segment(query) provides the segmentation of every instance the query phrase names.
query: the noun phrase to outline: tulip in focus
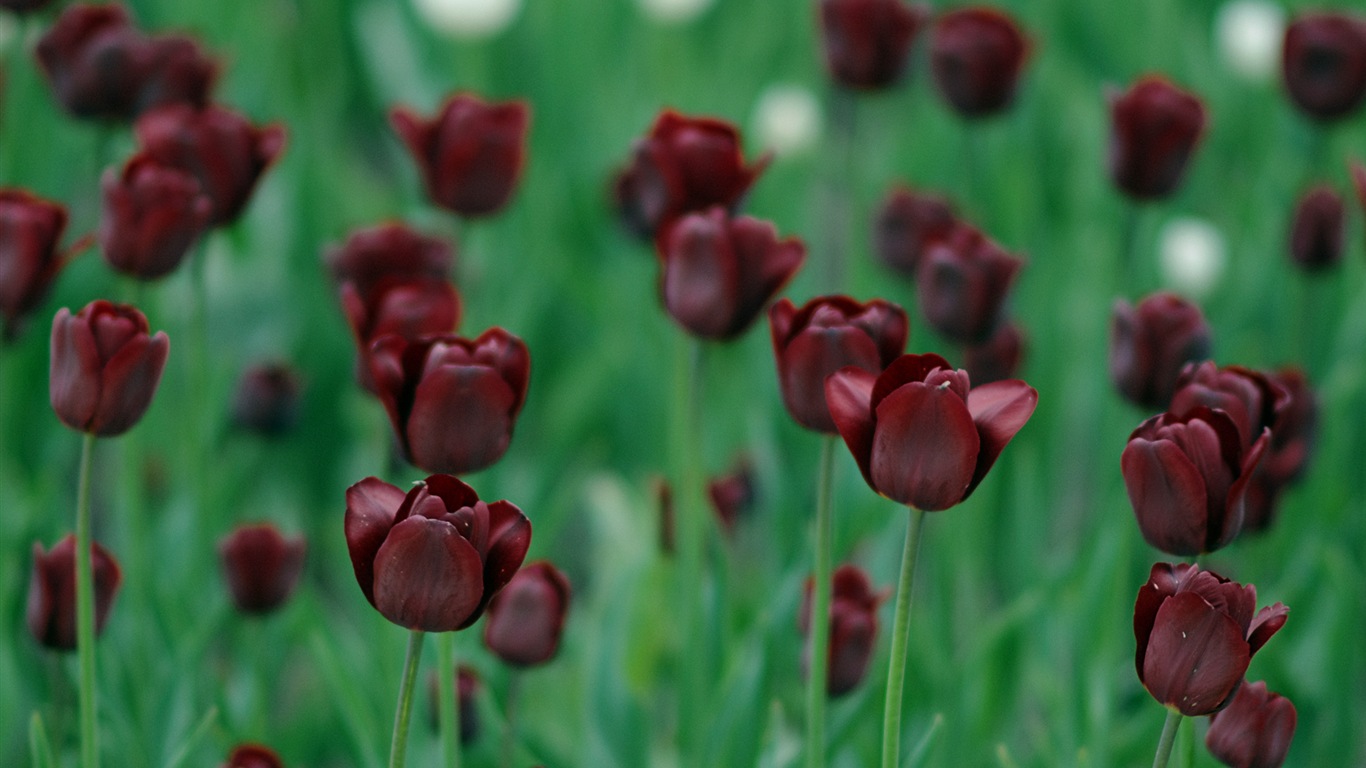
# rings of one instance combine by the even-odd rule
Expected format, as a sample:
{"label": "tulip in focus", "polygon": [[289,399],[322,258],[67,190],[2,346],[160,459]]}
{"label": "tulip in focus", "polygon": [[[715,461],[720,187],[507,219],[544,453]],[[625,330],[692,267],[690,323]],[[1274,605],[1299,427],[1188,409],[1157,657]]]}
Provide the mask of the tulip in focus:
{"label": "tulip in focus", "polygon": [[1004,324],[983,344],[966,346],[963,351],[964,366],[973,381],[980,385],[1013,378],[1018,370],[1024,356],[1026,339],[1022,329],[1016,324],[1012,322]]}
{"label": "tulip in focus", "polygon": [[188,173],[174,167],[162,165],[146,155],[135,155],[124,167],[121,173],[108,169],[102,179],[103,207],[99,235],[102,253],[106,261],[118,272],[146,280],[160,278],[172,272],[182,261],[207,226],[212,210],[212,201],[201,190],[198,180]]}
{"label": "tulip in focus", "polygon": [[1321,185],[1312,188],[1301,197],[1295,208],[1289,243],[1292,263],[1309,272],[1321,271],[1335,266],[1341,261],[1345,245],[1346,233],[1346,210],[1342,197],[1329,186]]}
{"label": "tulip in focus", "polygon": [[46,296],[53,281],[71,254],[60,249],[60,241],[68,219],[65,207],[17,189],[0,189],[0,314],[4,322],[3,337],[5,341],[14,341],[24,319]]}
{"label": "tulip in focus", "polygon": [[521,9],[522,0],[414,0],[414,7],[420,18],[436,31],[453,37],[474,39],[492,37],[503,31],[514,21]]}
{"label": "tulip in focus", "polygon": [[975,7],[954,10],[939,17],[932,26],[930,45],[931,70],[938,90],[951,107],[963,117],[970,119],[989,117],[1007,109],[1013,101],[1024,64],[1029,52],[1029,45],[1014,20],[1003,12],[989,7]]}
{"label": "tulip in focus", "polygon": [[54,319],[51,338],[50,377],[50,398],[53,409],[64,424],[75,430],[104,437],[122,434],[136,424],[148,407],[159,383],[169,349],[169,339],[163,331],[151,336],[145,316],[134,307],[95,300],[74,316],[65,308],[60,309]]}
{"label": "tulip in focus", "polygon": [[883,264],[906,277],[914,279],[924,253],[934,241],[945,238],[954,230],[957,220],[953,205],[945,199],[931,194],[918,192],[899,185],[892,190],[884,200],[874,223],[873,237],[875,253]]}
{"label": "tulip in focus", "polygon": [[[470,745],[478,738],[480,731],[480,720],[477,706],[476,697],[482,687],[482,682],[476,670],[471,666],[460,664],[456,673],[455,693],[458,698],[459,724],[459,738],[462,745]],[[428,678],[428,693],[429,723],[433,731],[439,730],[439,680],[434,671]]]}
{"label": "tulip in focus", "polygon": [[1125,399],[1145,409],[1164,409],[1170,401],[1182,368],[1189,362],[1207,359],[1211,348],[1211,330],[1198,306],[1174,294],[1156,293],[1145,298],[1135,307],[1123,300],[1117,301],[1113,311],[1110,336],[1109,371],[1111,380]]}
{"label": "tulip in focus", "polygon": [[269,748],[258,744],[243,744],[234,748],[222,768],[284,768],[284,764],[276,753]]}
{"label": "tulip in focus", "polygon": [[1282,53],[1282,72],[1286,88],[1294,104],[1310,117],[1321,122],[1330,122],[1348,117],[1359,108],[1366,98],[1366,17],[1341,13],[1319,12],[1302,14],[1294,18],[1285,32]]}
{"label": "tulip in focus", "polygon": [[268,362],[253,365],[245,369],[238,381],[232,403],[232,423],[240,428],[268,437],[280,436],[294,429],[298,421],[301,384],[299,376],[290,365],[280,362]]}
{"label": "tulip in focus", "polygon": [[1215,287],[1223,273],[1227,259],[1225,241],[1219,229],[1206,220],[1193,217],[1177,217],[1165,224],[1158,234],[1159,264],[1165,284],[1180,294],[1199,299],[1207,294]]}
{"label": "tulip in focus", "polygon": [[[853,691],[863,679],[875,647],[878,628],[878,608],[884,597],[875,593],[868,575],[862,569],[846,563],[834,570],[830,609],[827,678],[827,694],[833,698],[843,696]],[[808,578],[798,619],[799,630],[809,641],[814,583]],[[804,653],[804,668],[809,665],[809,644]]]}
{"label": "tulip in focus", "polygon": [[1226,65],[1237,74],[1251,81],[1261,82],[1269,80],[1279,67],[1280,51],[1286,23],[1285,12],[1278,4],[1267,0],[1228,0],[1219,9],[1215,18],[1216,42]]}
{"label": "tulip in focus", "polygon": [[488,617],[485,623],[484,644],[492,653],[509,665],[520,668],[536,666],[549,662],[557,653],[571,596],[570,584],[564,574],[548,561],[539,561],[527,565],[518,571],[488,605]]}
{"label": "tulip in focus", "polygon": [[902,0],[819,0],[819,11],[826,64],[832,78],[838,85],[857,90],[879,90],[895,85],[907,68],[911,46],[917,33],[929,18],[930,12],[924,5],[908,5]]}
{"label": "tulip in focus", "polygon": [[1280,768],[1284,763],[1292,741],[1297,722],[1297,712],[1290,700],[1268,690],[1264,682],[1259,681],[1240,685],[1231,703],[1224,709],[1212,715],[1205,739],[1206,746],[1214,757],[1231,768]]}
{"label": "tulip in focus", "polygon": [[1006,297],[1024,262],[1006,251],[973,227],[960,222],[948,235],[930,243],[920,261],[917,277],[917,294],[926,319],[936,332],[957,344],[968,345],[985,343],[1002,324]]}
{"label": "tulip in focus", "polygon": [[272,612],[281,606],[293,592],[301,574],[307,544],[302,536],[286,538],[272,525],[267,523],[240,527],[219,543],[219,552],[230,593],[238,610],[244,613],[262,615]]}
{"label": "tulip in focus", "polygon": [[[40,543],[34,543],[32,572],[27,600],[26,619],[29,630],[36,640],[52,650],[71,651],[77,648],[76,611],[76,540],[75,535],[67,535],[46,554]],[[97,543],[91,543],[91,557],[94,587],[95,621],[95,634],[101,633],[106,622],[116,593],[121,583],[121,570],[113,556]]]}
{"label": "tulip in focus", "polygon": [[1143,201],[1165,198],[1173,192],[1183,177],[1195,148],[1204,132],[1207,119],[1204,106],[1198,97],[1180,89],[1160,77],[1151,75],[1141,79],[1126,92],[1112,97],[1110,103],[1111,125],[1108,165],[1112,179],[1122,192],[1136,200]]}

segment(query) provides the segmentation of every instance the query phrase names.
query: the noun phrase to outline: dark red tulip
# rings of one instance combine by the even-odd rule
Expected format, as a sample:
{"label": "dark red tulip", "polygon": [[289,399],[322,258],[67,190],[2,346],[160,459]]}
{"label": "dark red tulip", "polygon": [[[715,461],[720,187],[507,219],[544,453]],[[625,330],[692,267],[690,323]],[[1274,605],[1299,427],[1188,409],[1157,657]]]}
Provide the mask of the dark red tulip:
{"label": "dark red tulip", "polygon": [[502,456],[510,443],[516,418],[524,402],[529,381],[531,355],[522,340],[501,328],[492,328],[473,340],[452,336],[433,336],[412,342],[394,334],[379,338],[371,348],[371,369],[379,397],[384,404],[405,457],[416,466],[430,472],[470,473],[490,466]]}
{"label": "dark red tulip", "polygon": [[750,512],[756,502],[756,493],[754,471],[748,459],[742,457],[729,472],[711,479],[707,485],[707,494],[713,510],[724,531],[728,533],[733,532],[735,526],[739,520]]}
{"label": "dark red tulip", "polygon": [[1340,262],[1344,250],[1346,229],[1345,206],[1343,198],[1334,190],[1324,184],[1311,189],[1300,198],[1295,209],[1290,238],[1290,253],[1292,262],[1308,271],[1317,271],[1335,266]]}
{"label": "dark red tulip", "polygon": [[483,640],[487,648],[507,664],[521,668],[536,666],[549,662],[557,653],[571,596],[570,584],[564,574],[547,561],[539,561],[523,566],[489,604]]}
{"label": "dark red tulip", "polygon": [[1297,722],[1297,712],[1291,701],[1269,690],[1263,681],[1241,684],[1227,708],[1212,715],[1205,740],[1206,746],[1214,757],[1231,768],[1279,768],[1283,765],[1293,737]]}
{"label": "dark red tulip", "polygon": [[895,84],[906,70],[914,37],[930,16],[930,10],[922,5],[909,5],[901,0],[821,0],[819,8],[823,43],[827,67],[833,80],[841,86],[859,90],[883,89]]}
{"label": "dark red tulip", "polygon": [[1269,379],[1288,394],[1288,402],[1279,411],[1273,426],[1267,455],[1252,476],[1246,496],[1243,528],[1245,532],[1258,532],[1268,529],[1275,520],[1280,496],[1286,488],[1301,478],[1311,455],[1317,430],[1318,414],[1317,400],[1302,371],[1294,368],[1286,368],[1271,374]]}
{"label": "dark red tulip", "polygon": [[180,103],[200,108],[207,105],[217,77],[217,65],[193,38],[182,35],[163,35],[148,37],[145,44],[150,51],[149,71],[141,87],[137,102],[137,113],[141,113],[159,106]]}
{"label": "dark red tulip", "polygon": [[[873,589],[867,574],[856,566],[845,564],[834,570],[831,598],[827,671],[827,694],[831,697],[843,696],[855,689],[862,680],[875,647],[878,627],[877,611],[882,599]],[[799,630],[809,641],[804,654],[804,667],[809,666],[809,642],[813,594],[813,581],[808,578],[799,617]]]}
{"label": "dark red tulip", "polygon": [[[480,722],[476,699],[482,683],[476,670],[472,667],[462,664],[457,669],[455,690],[459,707],[459,737],[462,745],[469,745],[477,739],[480,731]],[[439,730],[439,680],[434,672],[428,677],[429,723],[433,730]]]}
{"label": "dark red tulip", "polygon": [[361,385],[370,392],[377,393],[370,362],[371,347],[376,340],[386,335],[397,335],[412,342],[425,336],[453,333],[459,323],[461,308],[458,295],[454,287],[444,279],[420,278],[405,279],[389,278],[374,285],[368,294],[361,294],[354,283],[344,283],[341,288],[341,302],[357,345],[357,377]]}
{"label": "dark red tulip", "polygon": [[243,744],[234,748],[223,768],[284,768],[284,764],[276,753],[268,747],[257,744]]}
{"label": "dark red tulip", "polygon": [[1188,716],[1210,715],[1226,706],[1242,681],[1251,658],[1285,623],[1288,609],[1279,603],[1256,612],[1256,590],[1252,585],[1242,586],[1211,571],[1202,571],[1195,565],[1158,563],[1151,568],[1149,581],[1139,590],[1134,611],[1134,631],[1137,642],[1136,665],[1140,681],[1159,702]]}
{"label": "dark red tulip", "polygon": [[525,148],[529,119],[529,106],[524,102],[487,103],[471,94],[458,94],[449,98],[432,120],[425,120],[406,108],[396,108],[389,113],[391,124],[414,158],[430,199],[443,208],[465,217],[487,216],[495,213],[507,203],[519,179],[525,160]]}
{"label": "dark red tulip", "polygon": [[99,238],[104,258],[116,271],[143,279],[154,279],[167,275],[178,266],[205,229],[212,211],[212,201],[202,192],[197,178],[177,168],[160,164],[146,155],[135,155],[124,167],[121,174],[109,168],[101,179],[104,205],[99,232]]}
{"label": "dark red tulip", "polygon": [[964,367],[968,372],[972,380],[980,385],[1013,378],[1017,371],[1024,355],[1026,340],[1023,331],[1014,323],[1005,323],[985,343],[964,348]]}
{"label": "dark red tulip", "polygon": [[448,475],[431,475],[407,492],[371,476],[348,488],[346,495],[345,535],[357,580],[366,598],[387,619],[410,630],[449,631],[467,628],[477,621],[494,595],[506,585],[521,565],[531,540],[531,524],[521,510],[507,501],[484,503],[469,486]]}
{"label": "dark red tulip", "polygon": [[267,614],[279,608],[291,595],[301,575],[306,546],[305,539],[301,536],[286,538],[271,524],[242,525],[219,543],[219,551],[227,584],[234,602],[239,611],[250,614]]}
{"label": "dark red tulip", "polygon": [[[40,542],[33,545],[33,566],[27,601],[26,617],[28,628],[35,639],[48,648],[61,651],[75,650],[77,646],[76,613],[76,540],[74,535],[67,535],[46,554]],[[97,543],[92,542],[91,548],[95,611],[95,633],[102,632],[121,581],[121,570],[113,556]]]}
{"label": "dark red tulip", "polygon": [[1109,370],[1111,379],[1124,398],[1141,407],[1154,410],[1166,408],[1174,392],[1180,372],[1187,363],[1208,358],[1211,348],[1211,330],[1198,306],[1174,294],[1156,293],[1144,298],[1136,308],[1123,299],[1116,301],[1113,311],[1110,335]]}
{"label": "dark red tulip", "polygon": [[417,232],[400,223],[393,222],[354,231],[341,245],[329,247],[323,259],[337,284],[353,283],[361,296],[369,295],[379,283],[388,279],[411,279],[416,278],[449,279],[454,259],[453,248],[443,240]]}
{"label": "dark red tulip", "polygon": [[1008,253],[973,227],[960,223],[945,237],[930,243],[919,263],[917,280],[917,293],[925,318],[938,333],[954,343],[966,345],[985,343],[1001,325],[1007,294],[1024,262]]}
{"label": "dark red tulip", "polygon": [[129,430],[144,414],[157,388],[169,349],[169,339],[163,331],[151,336],[145,316],[132,305],[118,305],[97,299],[74,316],[64,307],[54,317],[51,339],[50,374],[50,398],[53,409],[64,424],[76,430],[100,436],[114,436]]}
{"label": "dark red tulip", "polygon": [[729,122],[705,117],[692,118],[665,109],[657,118],[648,136],[635,143],[630,164],[616,176],[614,192],[619,213],[629,228],[643,237],[653,238],[680,216],[719,205],[733,211],[769,161],[767,155],[751,165],[745,165],[738,128]]}
{"label": "dark red tulip", "polygon": [[252,125],[246,117],[218,105],[211,105],[200,109],[184,104],[172,104],[147,112],[135,123],[135,133],[142,151],[157,163],[178,168],[194,176],[214,205],[209,225],[216,227],[233,222],[239,217],[260,177],[284,148],[285,129],[276,124],[259,127]]}
{"label": "dark red tulip", "polygon": [[973,7],[947,12],[936,20],[931,31],[930,58],[932,74],[942,96],[964,118],[979,118],[996,114],[1006,109],[1013,101],[1020,75],[1029,51],[1028,43],[1013,19],[1002,11],[986,7]]}
{"label": "dark red tulip", "polygon": [[1178,378],[1177,387],[1168,410],[1171,415],[1179,417],[1192,413],[1201,406],[1222,410],[1230,417],[1237,428],[1243,446],[1247,448],[1267,430],[1276,426],[1282,413],[1289,405],[1290,393],[1264,373],[1239,366],[1228,366],[1221,368],[1211,361],[1186,364]]}
{"label": "dark red tulip", "polygon": [[1320,12],[1298,15],[1286,29],[1282,49],[1282,72],[1287,90],[1293,102],[1311,118],[1321,121],[1330,121],[1346,117],[1356,110],[1366,98],[1366,20],[1358,16],[1339,13]]}
{"label": "dark red tulip", "polygon": [[77,118],[127,121],[136,115],[141,92],[153,64],[153,50],[146,45],[146,37],[134,27],[125,7],[119,4],[99,5],[73,4],[65,9],[52,26],[36,44],[36,57],[53,88],[57,99],[68,112]]}
{"label": "dark red tulip", "polygon": [[1166,197],[1175,189],[1183,177],[1191,156],[1205,129],[1206,111],[1200,99],[1157,76],[1147,76],[1137,82],[1127,92],[1111,98],[1110,109],[1112,122],[1109,149],[1109,169],[1114,182],[1122,192],[1137,200],[1150,200]]}
{"label": "dark red tulip", "polygon": [[965,500],[984,478],[1004,448],[1034,412],[1038,392],[1020,380],[999,381],[970,390],[968,372],[954,369],[939,355],[902,355],[878,375],[851,366],[827,378],[826,393],[830,413],[867,482],[876,492],[899,503],[928,511],[944,510]]}
{"label": "dark red tulip", "polygon": [[299,399],[302,386],[298,375],[290,365],[282,362],[268,362],[253,365],[245,369],[239,379],[232,403],[232,421],[236,426],[267,437],[280,436],[294,429],[298,422]]}
{"label": "dark red tulip", "polygon": [[0,310],[4,323],[4,339],[11,340],[17,336],[22,320],[45,298],[51,284],[63,266],[69,254],[61,250],[60,241],[67,222],[67,213],[64,207],[17,189],[0,189]]}
{"label": "dark red tulip", "polygon": [[898,186],[891,191],[884,201],[874,223],[874,241],[875,253],[886,266],[909,278],[915,279],[924,252],[933,241],[947,237],[958,221],[951,202],[934,195],[916,192],[904,186]]}
{"label": "dark red tulip", "polygon": [[910,324],[904,311],[894,304],[878,299],[863,305],[846,296],[827,296],[813,299],[798,310],[789,299],[781,299],[769,311],[771,335],[783,401],[793,419],[806,428],[830,434],[838,432],[825,400],[825,378],[846,366],[854,366],[874,374],[879,373],[904,351]]}

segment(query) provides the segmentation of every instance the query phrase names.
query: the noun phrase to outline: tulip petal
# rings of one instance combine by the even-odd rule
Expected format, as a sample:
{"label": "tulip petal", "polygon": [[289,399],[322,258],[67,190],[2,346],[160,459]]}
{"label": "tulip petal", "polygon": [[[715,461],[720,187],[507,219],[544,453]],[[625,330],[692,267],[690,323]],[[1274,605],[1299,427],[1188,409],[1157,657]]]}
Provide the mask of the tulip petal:
{"label": "tulip petal", "polygon": [[515,396],[512,412],[513,416],[517,415],[524,403],[529,384],[531,362],[529,350],[526,345],[520,338],[500,327],[494,327],[481,334],[474,342],[473,359],[496,370],[505,380]]}
{"label": "tulip petal", "polygon": [[97,347],[87,324],[64,307],[56,313],[52,330],[50,356],[50,398],[52,406],[63,423],[72,428],[83,431],[87,430],[95,415],[100,396],[98,386],[101,363]]}
{"label": "tulip petal", "polygon": [[936,354],[928,353],[919,355],[909,354],[900,356],[889,364],[877,378],[877,383],[872,391],[869,408],[876,408],[883,398],[904,384],[915,382],[924,382],[927,376],[936,369],[951,371],[955,370],[945,359]]}
{"label": "tulip petal", "polygon": [[1157,613],[1163,602],[1176,593],[1182,583],[1194,567],[1186,564],[1159,563],[1154,564],[1150,571],[1150,579],[1140,590],[1136,599],[1134,611],[1134,631],[1137,645],[1136,664],[1139,680],[1143,680],[1144,658]]}
{"label": "tulip petal", "polygon": [[971,389],[968,394],[967,405],[981,440],[981,446],[973,476],[964,497],[969,496],[981,482],[1004,448],[1029,419],[1036,408],[1038,395],[1036,390],[1018,379],[995,382]]}
{"label": "tulip petal", "polygon": [[881,370],[877,343],[862,330],[849,326],[823,328],[809,327],[798,333],[779,356],[780,389],[789,413],[803,426],[829,434],[838,431],[831,417],[824,390],[824,379],[838,370],[851,365],[875,374]]}
{"label": "tulip petal", "polygon": [[782,298],[771,306],[769,313],[771,339],[776,357],[781,361],[783,350],[791,339],[790,337],[798,311],[792,301],[786,298]]}
{"label": "tulip petal", "polygon": [[490,524],[488,548],[484,555],[484,595],[478,607],[466,622],[465,627],[477,620],[493,596],[509,582],[521,566],[529,548],[531,537],[531,522],[520,509],[507,501],[499,501],[488,505]]}
{"label": "tulip petal", "polygon": [[1149,544],[1165,552],[1177,555],[1197,555],[1205,550],[1206,542],[1207,505],[1204,481],[1195,466],[1180,448],[1170,441],[1136,438],[1129,441],[1122,454],[1121,465],[1127,491],[1142,533]]}
{"label": "tulip petal", "polygon": [[1235,621],[1193,592],[1184,592],[1167,599],[1158,611],[1145,658],[1143,681],[1148,690],[1159,702],[1176,708],[1187,716],[1206,715],[1218,710],[1227,700],[1242,680],[1250,660],[1248,645]]}
{"label": "tulip petal", "polygon": [[1254,654],[1277,632],[1282,628],[1288,617],[1288,607],[1278,602],[1259,611],[1252,621],[1248,633],[1248,641],[1250,652]]}
{"label": "tulip petal", "polygon": [[449,523],[415,515],[393,527],[375,556],[374,565],[374,606],[389,620],[408,629],[437,632],[454,630],[461,627],[480,604],[484,589],[482,566],[478,553]]}
{"label": "tulip petal", "polygon": [[485,469],[499,459],[507,449],[513,430],[512,410],[516,397],[499,373],[482,366],[443,365],[427,373],[417,387],[411,412],[407,420],[406,436],[412,463],[429,472],[443,472],[458,475]]}
{"label": "tulip petal", "polygon": [[394,523],[396,512],[404,502],[406,496],[402,490],[374,477],[369,477],[348,488],[346,492],[346,510],[344,524],[345,536],[354,571],[359,585],[368,601],[374,606],[375,602],[373,590],[375,557]]}
{"label": "tulip petal", "polygon": [[931,387],[917,382],[904,385],[884,398],[876,407],[876,425],[871,457],[871,473],[876,490],[895,501],[928,511],[943,510],[960,503],[972,478],[982,443],[965,402],[947,386]]}
{"label": "tulip petal", "polygon": [[1248,514],[1250,493],[1253,491],[1252,482],[1269,450],[1272,434],[1269,429],[1264,429],[1261,436],[1251,447],[1244,458],[1239,476],[1230,486],[1227,498],[1224,527],[1222,534],[1212,549],[1216,549],[1227,544],[1240,533]]}
{"label": "tulip petal", "polygon": [[665,305],[671,316],[691,332],[704,337],[720,339],[733,335],[741,304],[742,276],[737,253],[727,228],[725,210],[715,206],[705,214],[692,214],[681,219],[664,235],[661,253],[664,257],[664,267],[661,279],[661,291]]}
{"label": "tulip petal", "polygon": [[874,374],[856,367],[847,367],[825,378],[825,395],[830,414],[835,425],[854,458],[865,480],[872,489],[876,490],[870,471],[875,424],[870,403],[873,389],[878,377]]}
{"label": "tulip petal", "polygon": [[169,350],[169,339],[163,331],[153,336],[140,335],[130,340],[106,363],[101,374],[100,401],[89,430],[100,436],[112,436],[121,434],[136,424],[149,406],[159,383]]}

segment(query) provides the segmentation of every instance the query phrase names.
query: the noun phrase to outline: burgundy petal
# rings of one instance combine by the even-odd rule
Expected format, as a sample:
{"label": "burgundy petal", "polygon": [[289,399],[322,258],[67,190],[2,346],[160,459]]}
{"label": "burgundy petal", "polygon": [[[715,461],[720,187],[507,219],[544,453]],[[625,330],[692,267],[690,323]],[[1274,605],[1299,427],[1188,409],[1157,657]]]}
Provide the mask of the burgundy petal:
{"label": "burgundy petal", "polygon": [[89,430],[100,436],[112,436],[121,434],[137,423],[148,407],[159,383],[169,350],[169,340],[165,332],[160,332],[149,338],[145,334],[133,339],[106,363],[101,375],[102,382],[97,417],[89,426]]}
{"label": "burgundy petal", "polygon": [[465,625],[467,619],[479,605],[484,589],[482,567],[478,553],[449,523],[419,516],[408,518],[390,531],[374,558],[374,606],[390,621],[410,629],[435,632],[455,630]]}
{"label": "burgundy petal", "polygon": [[1036,406],[1038,397],[1036,390],[1019,380],[1005,380],[970,389],[967,400],[967,406],[980,438],[981,446],[973,476],[964,497],[970,495],[993,465],[1003,449],[1030,418]]}
{"label": "burgundy petal", "polygon": [[871,472],[871,459],[876,425],[871,405],[872,392],[878,377],[867,371],[854,367],[846,367],[826,378],[825,385],[826,400],[833,421],[846,444],[853,455],[866,482],[876,491]]}
{"label": "burgundy petal", "polygon": [[1165,552],[1178,555],[1198,555],[1206,549],[1205,535],[1208,512],[1204,481],[1190,459],[1172,442],[1165,440],[1152,441],[1137,437],[1129,442],[1122,454],[1121,465],[1127,491],[1141,530],[1149,544]]}
{"label": "burgundy petal", "polygon": [[1288,607],[1278,602],[1259,611],[1252,621],[1249,630],[1247,638],[1251,653],[1255,654],[1272,636],[1282,628],[1288,617]]}
{"label": "burgundy petal", "polygon": [[394,523],[396,513],[405,498],[405,493],[400,489],[374,477],[369,477],[348,488],[346,492],[345,536],[354,571],[360,587],[369,602],[374,606],[375,600],[373,590],[375,557]]}
{"label": "burgundy petal", "polygon": [[953,367],[943,358],[932,353],[918,355],[910,354],[900,356],[889,364],[877,378],[876,386],[872,390],[870,406],[875,409],[887,395],[904,384],[912,382],[923,382],[931,372],[937,369],[953,371]]}
{"label": "burgundy petal", "polygon": [[406,435],[412,463],[429,472],[468,473],[488,467],[502,456],[509,444],[513,427],[512,412],[516,397],[505,380],[489,368],[470,366],[441,366],[423,377],[416,390],[413,407],[407,421]]}
{"label": "burgundy petal", "polygon": [[927,511],[943,510],[955,505],[963,499],[977,463],[981,442],[966,403],[946,386],[930,387],[920,383],[910,383],[887,395],[876,407],[876,424],[871,459],[871,473],[875,488],[890,499]]}
{"label": "burgundy petal", "polygon": [[56,314],[52,329],[50,359],[50,398],[52,406],[63,423],[72,428],[85,431],[95,415],[100,396],[98,386],[101,363],[99,353],[88,325],[63,306]]}
{"label": "burgundy petal", "polygon": [[1218,710],[1226,701],[1241,681],[1250,661],[1248,646],[1236,622],[1194,593],[1185,591],[1170,598],[1159,608],[1144,662],[1143,683],[1156,699],[1188,716],[1206,715]]}

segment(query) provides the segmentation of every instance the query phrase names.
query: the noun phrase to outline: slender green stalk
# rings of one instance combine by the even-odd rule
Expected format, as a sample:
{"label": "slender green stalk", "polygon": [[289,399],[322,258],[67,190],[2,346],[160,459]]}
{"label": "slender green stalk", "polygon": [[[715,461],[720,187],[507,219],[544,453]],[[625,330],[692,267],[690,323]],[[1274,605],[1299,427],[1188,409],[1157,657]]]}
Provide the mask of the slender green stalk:
{"label": "slender green stalk", "polygon": [[517,704],[521,677],[520,670],[512,669],[509,673],[507,691],[504,704],[505,715],[500,763],[502,768],[512,768],[514,764],[514,757],[516,742],[516,726]]}
{"label": "slender green stalk", "polygon": [[681,754],[690,756],[697,745],[706,702],[705,624],[702,612],[702,597],[704,593],[703,541],[708,521],[708,514],[701,496],[700,458],[701,454],[701,420],[702,342],[689,335],[681,339],[675,372],[676,385],[672,448],[674,455],[677,540],[678,544],[677,597],[680,631],[678,740]]}
{"label": "slender green stalk", "polygon": [[36,711],[32,715],[30,721],[29,740],[30,744],[31,764],[32,768],[56,768],[56,764],[40,713]]}
{"label": "slender green stalk", "polygon": [[87,432],[83,437],[79,469],[76,517],[76,572],[77,640],[80,679],[79,698],[82,768],[97,768],[99,761],[97,718],[95,643],[95,608],[91,550],[92,544],[90,509],[90,477],[95,435]]}
{"label": "slender green stalk", "polygon": [[1166,768],[1173,748],[1177,731],[1183,717],[1181,713],[1174,709],[1169,709],[1158,745],[1153,764],[1153,768]]}
{"label": "slender green stalk", "polygon": [[897,598],[889,663],[884,713],[884,725],[881,768],[895,768],[898,764],[900,748],[902,699],[909,630],[909,613],[916,562],[925,512],[911,508],[903,553],[902,566],[897,591]]}
{"label": "slender green stalk", "polygon": [[412,630],[407,648],[404,671],[399,694],[390,751],[389,768],[403,768],[406,759],[407,739],[411,716],[413,692],[424,635],[422,630]]}
{"label": "slender green stalk", "polygon": [[823,210],[825,233],[825,287],[828,292],[842,292],[846,276],[845,267],[850,260],[853,222],[853,193],[857,179],[853,178],[856,169],[857,113],[857,95],[844,87],[834,87],[830,101],[833,163],[825,184]]}
{"label": "slender green stalk", "polygon": [[813,525],[814,579],[810,626],[810,652],[807,685],[807,768],[819,768],[825,764],[825,736],[824,732],[830,621],[831,583],[832,562],[830,545],[832,480],[836,437],[832,435],[823,436],[818,476],[816,515]]}
{"label": "slender green stalk", "polygon": [[456,634],[448,632],[437,637],[438,661],[438,713],[440,737],[444,758],[444,764],[448,768],[459,768],[461,761],[461,746],[458,732],[459,708],[460,704],[456,687],[456,672],[454,644]]}

